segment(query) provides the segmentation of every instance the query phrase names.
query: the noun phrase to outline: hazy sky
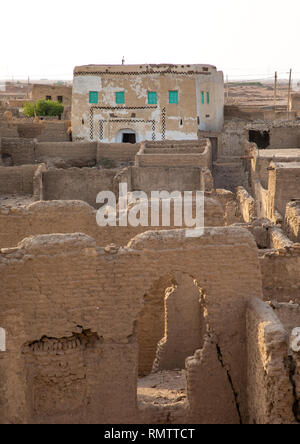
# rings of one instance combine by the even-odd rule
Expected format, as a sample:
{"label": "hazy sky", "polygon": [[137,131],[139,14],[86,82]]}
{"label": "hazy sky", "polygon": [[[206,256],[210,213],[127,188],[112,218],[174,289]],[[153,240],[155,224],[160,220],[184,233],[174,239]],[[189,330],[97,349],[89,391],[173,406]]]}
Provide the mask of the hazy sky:
{"label": "hazy sky", "polygon": [[272,76],[277,69],[280,77],[285,77],[290,67],[294,69],[294,77],[300,77],[300,60],[299,53],[300,31],[300,0],[294,0],[149,0],[82,0],[52,0],[43,2],[39,0],[11,0],[0,5],[1,22],[0,31],[0,80],[7,77],[22,78],[29,76],[33,79],[44,78],[58,78],[71,79],[74,66],[86,64],[120,64],[124,55],[126,63],[207,63],[215,65],[231,78],[261,77]]}

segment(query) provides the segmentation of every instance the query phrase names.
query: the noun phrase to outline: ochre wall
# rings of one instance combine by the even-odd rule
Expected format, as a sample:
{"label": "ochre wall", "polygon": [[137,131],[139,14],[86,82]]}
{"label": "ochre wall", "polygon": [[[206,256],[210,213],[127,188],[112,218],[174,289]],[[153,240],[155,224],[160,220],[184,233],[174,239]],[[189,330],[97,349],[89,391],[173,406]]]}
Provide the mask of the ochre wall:
{"label": "ochre wall", "polygon": [[[0,368],[3,382],[0,387],[1,412],[0,423],[45,422],[55,423],[64,422],[130,423],[139,420],[136,402],[138,352],[137,343],[137,321],[143,307],[143,297],[159,277],[174,273],[188,273],[205,291],[206,321],[216,338],[215,348],[211,350],[212,357],[222,356],[219,366],[219,373],[213,375],[199,363],[193,370],[188,366],[188,396],[191,416],[199,423],[207,421],[209,413],[211,422],[223,422],[226,417],[236,422],[238,401],[241,418],[247,421],[246,380],[247,376],[245,318],[247,301],[252,297],[261,297],[261,284],[256,245],[252,237],[246,230],[235,228],[215,228],[206,230],[204,235],[198,238],[187,238],[182,230],[143,233],[136,238],[125,248],[118,251],[97,248],[94,240],[81,234],[40,236],[25,240],[16,249],[0,251],[1,303],[0,324],[7,332],[7,351],[1,353]],[[214,413],[210,408],[215,399],[211,397],[211,390],[218,385],[220,372],[226,381],[227,370],[230,374],[234,392],[228,380]],[[201,398],[198,392],[201,386]]]}

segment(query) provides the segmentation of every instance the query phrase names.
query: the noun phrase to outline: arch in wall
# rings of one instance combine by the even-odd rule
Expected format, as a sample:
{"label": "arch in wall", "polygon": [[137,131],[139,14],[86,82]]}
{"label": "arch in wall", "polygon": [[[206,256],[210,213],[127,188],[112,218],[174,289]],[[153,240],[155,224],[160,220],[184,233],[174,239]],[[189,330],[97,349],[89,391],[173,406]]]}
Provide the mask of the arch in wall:
{"label": "arch in wall", "polygon": [[116,136],[116,143],[137,143],[139,142],[139,138],[138,135],[135,130],[133,130],[129,128],[125,128],[120,130],[119,130]]}
{"label": "arch in wall", "polygon": [[185,358],[193,355],[197,349],[202,347],[203,341],[203,328],[204,324],[201,303],[202,290],[194,278],[184,273],[168,273],[155,281],[144,297],[144,306],[138,321],[139,367],[139,375],[144,376],[150,374],[152,370],[170,370],[179,368],[185,369]]}

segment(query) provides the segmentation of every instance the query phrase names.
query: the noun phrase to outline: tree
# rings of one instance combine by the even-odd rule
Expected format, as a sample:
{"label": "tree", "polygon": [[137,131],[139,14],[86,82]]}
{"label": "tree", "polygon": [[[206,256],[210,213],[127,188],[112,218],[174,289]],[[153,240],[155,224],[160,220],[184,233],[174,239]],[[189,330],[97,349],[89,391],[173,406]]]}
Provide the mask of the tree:
{"label": "tree", "polygon": [[23,111],[26,116],[30,117],[34,117],[35,115],[43,117],[46,116],[58,116],[60,119],[65,107],[60,103],[55,101],[47,100],[39,100],[35,103],[26,103],[24,106]]}

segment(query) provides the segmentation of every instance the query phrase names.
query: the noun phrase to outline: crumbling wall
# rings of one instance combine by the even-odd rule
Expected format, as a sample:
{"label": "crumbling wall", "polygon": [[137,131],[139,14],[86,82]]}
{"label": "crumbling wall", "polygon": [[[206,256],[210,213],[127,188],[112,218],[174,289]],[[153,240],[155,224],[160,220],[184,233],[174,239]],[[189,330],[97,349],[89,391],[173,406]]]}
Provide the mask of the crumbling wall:
{"label": "crumbling wall", "polygon": [[297,162],[285,163],[272,162],[270,166],[271,169],[269,173],[269,185],[270,197],[272,204],[279,212],[284,218],[287,203],[295,198],[298,198],[300,195],[300,163]]}
{"label": "crumbling wall", "polygon": [[95,165],[96,161],[97,153],[97,143],[69,142],[38,142],[35,147],[35,159],[40,162],[44,162],[48,160],[56,160],[56,164],[59,162],[66,167],[82,167],[91,165]]}
{"label": "crumbling wall", "polygon": [[9,157],[11,161],[11,166],[15,166],[29,164],[31,165],[34,164],[36,159],[35,154],[35,145],[33,139],[13,138],[2,138],[1,146],[2,150],[2,157]]}
{"label": "crumbling wall", "polygon": [[293,244],[293,248],[289,247],[281,250],[274,250],[262,252],[260,258],[260,264],[262,275],[263,288],[264,298],[266,301],[273,300],[280,302],[286,302],[293,301],[300,304],[300,279],[299,275],[300,259],[299,249],[297,244]]}
{"label": "crumbling wall", "polygon": [[[235,421],[239,410],[243,422],[247,420],[246,383],[245,319],[246,305],[251,296],[261,298],[261,285],[256,246],[252,237],[246,230],[234,228],[206,229],[204,235],[198,238],[185,238],[185,230],[150,232],[139,235],[125,248],[97,248],[94,240],[82,234],[39,236],[24,240],[18,247],[11,250],[1,250],[0,257],[1,301],[0,324],[7,334],[7,352],[1,352],[0,367],[3,382],[0,387],[1,412],[0,423],[42,422],[57,423],[131,423],[138,419],[136,397],[138,351],[137,346],[137,321],[143,307],[143,295],[160,276],[166,276],[169,272],[187,273],[205,289],[205,304],[207,329],[215,334],[216,344],[212,356],[219,361],[219,374],[214,374],[207,368],[201,375],[188,366],[188,396],[191,416],[199,423],[208,419],[205,412],[211,413],[212,389],[226,381],[217,409],[208,422]],[[59,350],[59,357],[53,353],[54,347]],[[202,389],[199,397],[199,385]]]}
{"label": "crumbling wall", "polygon": [[200,179],[201,169],[199,168],[188,167],[184,168],[168,167],[149,167],[147,168],[131,167],[132,175],[132,190],[141,190],[148,192],[160,190],[170,191],[195,191],[200,189]]}
{"label": "crumbling wall", "polygon": [[270,149],[283,149],[296,148],[300,148],[300,127],[298,123],[297,125],[284,127],[284,126],[277,127],[273,127],[270,132]]}
{"label": "crumbling wall", "polygon": [[300,205],[299,207],[300,201],[298,200],[290,202],[287,203],[284,224],[284,230],[288,237],[294,242],[300,243]]}
{"label": "crumbling wall", "polygon": [[248,392],[249,422],[252,424],[288,424],[295,423],[295,419],[293,413],[293,391],[290,379],[289,368],[285,361],[288,355],[288,335],[271,307],[258,299],[254,299],[248,304],[247,315],[247,336],[248,358]]}
{"label": "crumbling wall", "polygon": [[13,194],[22,195],[33,195],[33,179],[35,171],[38,167],[35,165],[23,165],[25,166],[11,167],[0,167],[0,194],[7,195]]}
{"label": "crumbling wall", "polygon": [[83,200],[93,207],[97,207],[96,198],[99,192],[104,191],[113,191],[113,182],[116,172],[112,170],[93,168],[77,168],[61,169],[51,168],[43,174],[44,200]]}
{"label": "crumbling wall", "polygon": [[242,215],[245,222],[251,222],[255,219],[256,215],[256,206],[255,201],[243,187],[238,187],[237,192],[237,201],[239,205],[239,210]]}
{"label": "crumbling wall", "polygon": [[109,159],[121,162],[127,162],[131,161],[134,162],[136,155],[140,148],[140,144],[120,143],[112,143],[108,144],[102,143],[97,143],[97,161],[104,159]]}
{"label": "crumbling wall", "polygon": [[174,274],[173,286],[166,289],[164,300],[165,326],[164,336],[158,344],[155,359],[153,366],[153,371],[179,369],[185,369],[185,359],[193,355],[202,346],[203,334],[201,323],[203,315],[201,308],[201,290],[189,275],[178,275]]}
{"label": "crumbling wall", "polygon": [[[38,235],[56,233],[71,233],[82,232],[94,238],[99,246],[113,243],[121,246],[125,245],[135,236],[152,228],[151,227],[113,226],[101,227],[96,224],[96,210],[83,201],[44,201],[42,202],[36,202],[30,205],[23,207],[9,209],[0,207],[0,248],[7,248],[14,247],[26,237],[34,235]],[[224,213],[220,204],[216,201],[207,197],[204,204],[205,212],[204,222],[206,227],[217,226],[224,226]],[[39,187],[40,175],[43,174],[43,170],[37,169],[38,175],[36,187],[36,195],[40,191],[40,198],[43,197],[43,191]],[[163,227],[159,226],[152,229],[159,230]],[[168,229],[173,229],[177,227],[171,225]],[[162,338],[161,334],[158,340]],[[171,216],[171,224],[173,219]]]}

